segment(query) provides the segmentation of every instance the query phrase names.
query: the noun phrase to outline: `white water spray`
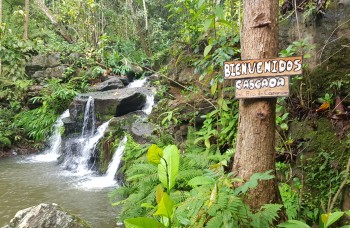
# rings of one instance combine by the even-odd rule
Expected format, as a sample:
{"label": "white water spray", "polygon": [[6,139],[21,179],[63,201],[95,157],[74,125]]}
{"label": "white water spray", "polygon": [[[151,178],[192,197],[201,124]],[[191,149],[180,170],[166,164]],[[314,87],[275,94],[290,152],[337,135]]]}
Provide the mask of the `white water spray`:
{"label": "white water spray", "polygon": [[66,142],[66,149],[65,153],[66,153],[65,159],[62,166],[67,169],[74,173],[74,175],[78,176],[82,176],[93,173],[89,166],[89,161],[91,157],[95,150],[96,146],[99,141],[103,136],[108,126],[109,121],[99,126],[95,134],[86,136],[82,136],[78,138],[74,138]]}
{"label": "white water spray", "polygon": [[143,87],[143,86],[145,83],[147,79],[148,78],[146,78],[142,79],[136,80],[130,83],[127,87],[130,88],[134,88]]}
{"label": "white water spray", "polygon": [[154,95],[152,94],[148,95],[147,94],[146,101],[144,108],[142,110],[146,115],[150,115],[152,111],[154,103]]}
{"label": "white water spray", "polygon": [[85,143],[84,147],[82,149],[81,155],[78,160],[77,173],[77,174],[82,175],[84,175],[91,172],[91,171],[88,166],[88,162],[91,156],[95,149],[97,144],[102,137],[103,137],[104,133],[108,127],[109,121],[98,127],[97,132],[90,138],[81,138]]}
{"label": "white water spray", "polygon": [[49,146],[42,154],[36,155],[29,157],[29,161],[32,162],[49,162],[56,161],[57,159],[60,155],[61,141],[62,143],[61,132],[61,128],[63,125],[63,119],[69,117],[69,110],[66,110],[56,121],[53,127],[54,129],[53,134],[50,136],[49,141]]}
{"label": "white water spray", "polygon": [[94,105],[94,99],[90,96],[89,95],[85,108],[84,119],[82,132],[82,136],[90,136],[94,134],[96,122],[96,119]]}
{"label": "white water spray", "polygon": [[109,165],[106,174],[103,176],[97,177],[93,177],[89,178],[85,181],[78,184],[78,187],[85,189],[97,189],[115,186],[116,182],[115,177],[116,172],[117,172],[120,165],[123,154],[124,153],[127,140],[127,139],[126,135],[120,142],[115,152],[114,152],[112,160]]}

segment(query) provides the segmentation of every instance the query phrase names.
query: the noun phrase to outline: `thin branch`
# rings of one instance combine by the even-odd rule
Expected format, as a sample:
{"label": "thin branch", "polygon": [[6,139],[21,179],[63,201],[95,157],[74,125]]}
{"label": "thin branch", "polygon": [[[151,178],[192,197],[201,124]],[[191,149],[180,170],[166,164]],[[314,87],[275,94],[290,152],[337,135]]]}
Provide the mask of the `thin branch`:
{"label": "thin branch", "polygon": [[348,182],[350,167],[350,156],[348,160],[348,161],[344,175],[343,181],[342,182],[338,190],[334,196],[331,204],[328,209],[329,214],[332,210],[334,206],[339,195],[347,183]]}
{"label": "thin branch", "polygon": [[[329,41],[337,29],[344,25],[345,24],[349,22],[350,22],[350,19],[346,21],[341,24],[334,29],[331,34],[326,41],[326,42],[322,49],[321,50],[320,56],[319,59],[321,60],[322,55],[324,50],[327,45],[328,45]],[[321,65],[323,63],[322,61]]]}
{"label": "thin branch", "polygon": [[[191,92],[195,92],[194,91],[178,82],[162,74],[151,69],[147,67],[143,67],[146,69],[154,73],[156,73],[160,75],[162,77],[166,78],[174,83],[187,90]],[[210,104],[216,109],[216,107],[210,100],[199,94],[201,97],[202,98]]]}

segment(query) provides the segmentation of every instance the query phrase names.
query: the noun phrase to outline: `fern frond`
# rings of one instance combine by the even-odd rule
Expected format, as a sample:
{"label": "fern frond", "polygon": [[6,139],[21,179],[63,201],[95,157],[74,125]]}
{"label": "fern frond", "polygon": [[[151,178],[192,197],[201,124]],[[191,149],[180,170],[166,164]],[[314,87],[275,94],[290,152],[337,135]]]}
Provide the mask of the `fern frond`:
{"label": "fern frond", "polygon": [[263,205],[260,210],[256,213],[251,215],[252,223],[251,221],[251,226],[254,227],[267,227],[271,226],[274,220],[277,219],[278,215],[278,211],[282,208],[282,205],[278,204],[265,204],[267,205]]}

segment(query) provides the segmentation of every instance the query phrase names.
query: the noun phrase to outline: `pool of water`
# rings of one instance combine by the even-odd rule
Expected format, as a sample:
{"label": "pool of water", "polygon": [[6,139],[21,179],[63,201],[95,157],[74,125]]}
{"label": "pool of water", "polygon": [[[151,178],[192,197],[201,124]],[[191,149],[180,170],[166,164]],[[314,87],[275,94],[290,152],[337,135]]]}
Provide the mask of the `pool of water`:
{"label": "pool of water", "polygon": [[115,227],[115,218],[118,214],[118,210],[111,206],[110,199],[108,195],[115,187],[99,188],[90,188],[84,184],[90,181],[86,177],[77,176],[64,170],[55,162],[32,162],[29,157],[18,156],[10,158],[0,159],[0,227],[8,223],[14,216],[16,212],[22,209],[42,203],[56,203],[66,210],[82,218],[92,225],[92,227],[103,228]]}

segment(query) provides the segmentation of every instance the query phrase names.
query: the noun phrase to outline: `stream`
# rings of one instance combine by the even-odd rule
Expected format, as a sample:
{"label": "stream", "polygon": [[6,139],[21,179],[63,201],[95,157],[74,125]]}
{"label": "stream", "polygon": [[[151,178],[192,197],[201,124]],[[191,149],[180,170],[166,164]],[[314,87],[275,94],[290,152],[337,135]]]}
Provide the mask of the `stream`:
{"label": "stream", "polygon": [[[0,227],[9,223],[17,211],[43,203],[56,203],[67,211],[82,218],[93,227],[100,228],[116,227],[116,218],[118,214],[118,209],[111,206],[109,194],[117,188],[118,184],[114,177],[120,165],[121,159],[124,152],[127,139],[125,136],[120,142],[114,153],[106,173],[102,175],[98,175],[96,171],[89,166],[89,161],[95,150],[97,144],[104,134],[110,121],[104,123],[97,127],[95,118],[94,101],[90,96],[85,106],[84,122],[80,135],[65,139],[63,145],[60,131],[63,125],[63,119],[70,116],[68,109],[59,117],[54,125],[54,130],[51,137],[48,140],[48,148],[38,154],[23,156],[18,156],[2,159],[0,161]],[[146,103],[142,110],[147,115],[151,113],[154,102],[154,95],[147,95]],[[128,88],[142,87],[147,79],[136,80]],[[65,154],[62,163],[58,164],[57,159],[63,154]],[[117,198],[113,198],[114,202],[120,200]]]}
{"label": "stream", "polygon": [[45,202],[50,203],[56,203],[66,210],[84,219],[94,227],[99,227],[104,228],[115,227],[115,218],[118,213],[117,209],[111,206],[108,194],[116,187],[110,187],[97,189],[88,189],[84,187],[84,183],[92,180],[85,177],[77,177],[64,170],[55,162],[32,162],[28,160],[31,156],[24,157],[20,156],[16,157],[0,159],[0,227],[9,222],[19,210]]}

